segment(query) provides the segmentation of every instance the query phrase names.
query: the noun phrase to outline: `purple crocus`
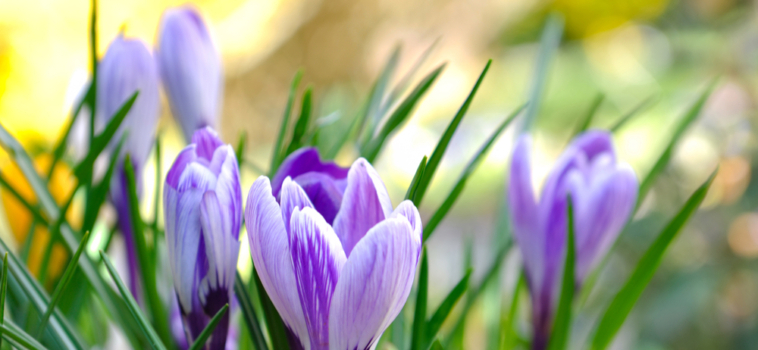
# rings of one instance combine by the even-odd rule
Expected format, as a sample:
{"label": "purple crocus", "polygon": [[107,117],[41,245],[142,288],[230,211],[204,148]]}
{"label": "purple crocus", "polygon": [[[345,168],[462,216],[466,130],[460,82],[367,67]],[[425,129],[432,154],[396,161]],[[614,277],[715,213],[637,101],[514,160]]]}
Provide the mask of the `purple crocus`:
{"label": "purple crocus", "polygon": [[[306,149],[290,156],[283,164],[272,185],[266,176],[259,177],[251,187],[247,201],[245,216],[252,258],[261,282],[287,327],[291,349],[374,349],[379,338],[401,310],[410,292],[422,244],[422,226],[419,214],[412,202],[404,201],[393,210],[386,188],[373,167],[363,158],[356,160],[347,173],[332,163],[321,163],[315,150]],[[338,208],[332,221],[326,217],[334,208]]]}
{"label": "purple crocus", "polygon": [[527,135],[519,139],[514,152],[510,172],[508,202],[516,240],[523,256],[528,285],[532,297],[534,332],[533,349],[544,349],[547,345],[551,328],[552,319],[560,287],[560,278],[565,255],[567,228],[567,199],[570,194],[573,202],[576,252],[575,285],[579,288],[589,272],[608,251],[629,218],[635,205],[638,186],[635,174],[628,164],[617,161],[610,134],[606,131],[592,130],[579,135],[560,156],[545,183],[540,197],[534,197],[529,160],[531,140]]}
{"label": "purple crocus", "polygon": [[[221,142],[216,134],[209,126],[195,132],[191,143],[178,156],[167,175],[164,188],[164,207],[166,239],[174,286],[184,321],[184,328],[190,343],[197,337],[217,311],[231,300],[239,249],[239,232],[241,224],[241,192],[237,161],[232,147]],[[224,349],[230,317],[228,311],[215,330],[208,343],[210,349]]]}
{"label": "purple crocus", "polygon": [[105,55],[99,64],[97,91],[97,112],[98,124],[106,125],[120,108],[138,90],[139,94],[114,138],[112,144],[116,144],[121,138],[124,132],[128,133],[120,155],[111,155],[120,158],[118,167],[112,181],[110,193],[112,203],[116,209],[120,231],[124,234],[127,251],[130,287],[134,297],[139,297],[137,282],[137,262],[130,218],[126,180],[122,159],[128,152],[135,172],[138,190],[141,189],[141,177],[142,170],[154,142],[156,126],[160,110],[159,93],[159,78],[155,62],[143,41],[136,39],[126,39],[120,34],[111,43]]}
{"label": "purple crocus", "polygon": [[156,54],[163,82],[174,117],[181,126],[185,136],[188,140],[197,129],[207,126],[215,127],[223,92],[223,75],[220,56],[212,41],[206,25],[196,9],[191,4],[166,10],[161,18]]}

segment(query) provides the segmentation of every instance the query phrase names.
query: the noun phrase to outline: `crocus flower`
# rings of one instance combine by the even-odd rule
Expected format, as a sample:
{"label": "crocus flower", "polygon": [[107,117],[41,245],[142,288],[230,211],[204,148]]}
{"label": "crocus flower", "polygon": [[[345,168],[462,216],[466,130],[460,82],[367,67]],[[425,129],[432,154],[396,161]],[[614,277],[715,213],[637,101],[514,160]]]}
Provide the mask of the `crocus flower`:
{"label": "crocus flower", "polygon": [[[235,276],[239,246],[238,236],[241,224],[241,192],[237,161],[232,147],[221,142],[216,134],[209,126],[195,132],[191,143],[177,157],[167,175],[164,188],[164,204],[165,228],[169,260],[175,289],[184,321],[184,327],[190,343],[197,337],[217,311],[230,302]],[[224,349],[229,321],[228,311],[209,340],[209,349]]]}
{"label": "crocus flower", "polygon": [[576,260],[575,271],[575,286],[579,287],[589,272],[608,251],[628,219],[635,205],[638,185],[635,174],[628,164],[617,161],[610,134],[605,131],[591,130],[577,137],[560,156],[545,183],[540,197],[535,197],[532,184],[529,158],[531,139],[525,135],[519,139],[514,152],[510,172],[508,202],[516,240],[523,256],[525,270],[532,299],[534,331],[533,349],[542,349],[546,347],[560,287],[562,266],[565,258],[567,227],[567,199],[570,194],[573,204]]}
{"label": "crocus flower", "polygon": [[[121,138],[124,132],[128,133],[120,155],[113,155],[122,159],[125,154],[129,154],[135,173],[138,189],[141,188],[141,173],[153,144],[160,109],[159,98],[159,79],[156,64],[147,47],[140,39],[127,39],[120,35],[111,42],[105,55],[99,64],[97,91],[97,112],[98,124],[104,126],[133,94],[138,91],[138,96],[111,142],[111,146],[115,145]],[[129,213],[128,196],[125,174],[123,170],[123,161],[119,160],[117,170],[112,180],[110,196],[118,215],[119,228],[125,237],[131,291],[135,297],[139,297],[138,288],[136,283],[137,261]]]}
{"label": "crocus flower", "polygon": [[[376,172],[365,159],[355,160],[348,172],[343,191],[340,186],[345,171],[330,163],[322,164],[314,150],[304,150],[290,156],[274,179],[284,178],[277,198],[268,177],[261,176],[253,184],[248,195],[245,216],[252,258],[261,282],[287,327],[291,349],[374,349],[380,336],[401,310],[410,292],[421,248],[422,226],[418,211],[411,201],[404,201],[393,210],[386,188]],[[326,214],[336,206],[337,210],[333,220],[326,219]],[[330,203],[325,198],[336,199]]]}
{"label": "crocus flower", "polygon": [[161,19],[156,54],[163,82],[174,117],[181,126],[186,138],[189,139],[195,130],[207,126],[215,127],[223,90],[223,76],[220,57],[203,20],[194,7],[187,5],[166,10]]}

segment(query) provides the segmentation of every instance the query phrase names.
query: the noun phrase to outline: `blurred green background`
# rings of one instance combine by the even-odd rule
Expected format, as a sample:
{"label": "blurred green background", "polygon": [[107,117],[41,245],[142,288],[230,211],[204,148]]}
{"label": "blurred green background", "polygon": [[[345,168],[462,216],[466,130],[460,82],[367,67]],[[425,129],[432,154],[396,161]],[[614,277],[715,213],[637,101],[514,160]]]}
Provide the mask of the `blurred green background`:
{"label": "blurred green background", "polygon": [[[247,155],[265,170],[282,115],[291,78],[299,68],[305,69],[304,82],[314,88],[317,118],[343,129],[360,109],[374,81],[395,47],[402,46],[399,70],[406,73],[431,46],[430,55],[415,78],[444,61],[448,66],[408,123],[393,137],[376,163],[395,203],[400,201],[421,157],[430,154],[444,128],[465,98],[489,57],[495,61],[443,162],[421,210],[426,220],[444,197],[473,153],[504,117],[527,100],[533,78],[540,34],[548,14],[560,13],[565,23],[563,40],[551,64],[536,124],[536,178],[539,183],[597,97],[603,97],[592,126],[605,128],[647,100],[639,114],[615,136],[619,154],[643,177],[665,146],[674,123],[714,78],[719,80],[701,116],[676,149],[672,163],[655,185],[634,221],[622,235],[581,310],[573,338],[579,348],[598,313],[621,284],[660,228],[718,164],[719,173],[702,209],[675,242],[615,343],[618,349],[758,349],[758,187],[753,179],[758,155],[754,131],[758,77],[758,3],[738,0],[555,0],[424,0],[322,0],[195,1],[208,22],[224,61],[226,81],[220,132],[232,144],[244,130],[249,136]],[[28,145],[51,146],[65,124],[70,109],[88,79],[87,36],[88,1],[34,0],[0,2],[0,122]],[[493,149],[429,244],[431,287],[430,304],[435,305],[462,276],[469,261],[475,267],[474,281],[480,280],[495,254],[493,240],[498,239],[498,210],[516,128],[511,128]],[[158,0],[110,1],[100,1],[98,28],[101,55],[122,26],[128,36],[139,37],[152,45],[161,10],[181,2]],[[518,258],[514,249],[498,284],[490,286],[466,322],[465,349],[495,349],[501,302],[506,299],[517,274]],[[164,140],[164,172],[183,145],[165,102],[159,128]],[[243,194],[259,173],[248,168],[243,174]],[[346,166],[358,152],[345,148],[336,160]],[[152,177],[146,176],[145,193],[153,192]],[[240,264],[249,266],[249,256],[242,252]],[[146,173],[154,172],[150,161]]]}

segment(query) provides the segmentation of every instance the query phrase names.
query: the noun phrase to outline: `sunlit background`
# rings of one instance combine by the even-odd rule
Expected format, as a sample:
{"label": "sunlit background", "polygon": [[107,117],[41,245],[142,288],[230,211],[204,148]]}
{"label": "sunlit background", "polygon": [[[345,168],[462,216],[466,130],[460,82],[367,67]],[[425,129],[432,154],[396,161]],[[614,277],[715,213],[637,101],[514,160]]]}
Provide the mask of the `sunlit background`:
{"label": "sunlit background", "polygon": [[[357,0],[195,1],[207,21],[223,59],[226,82],[219,133],[231,144],[244,132],[248,134],[247,152],[250,162],[265,171],[283,113],[290,82],[298,69],[304,69],[303,82],[314,89],[316,115],[322,122],[349,121],[361,108],[374,80],[395,48],[401,46],[400,73],[409,71],[426,51],[431,52],[414,79],[445,61],[447,67],[411,119],[391,140],[376,165],[397,204],[402,198],[421,157],[430,154],[444,128],[461,105],[489,57],[495,61],[469,113],[456,134],[420,212],[427,219],[445,196],[476,149],[506,115],[525,102],[533,79],[541,29],[550,13],[561,13],[565,23],[564,38],[551,66],[536,126],[538,184],[598,95],[604,97],[592,126],[607,127],[647,100],[638,116],[614,136],[620,155],[643,177],[665,146],[675,122],[714,78],[719,81],[700,118],[677,148],[671,165],[654,187],[630,228],[622,234],[597,283],[610,287],[594,290],[583,310],[588,325],[622,282],[661,226],[718,164],[719,173],[704,206],[673,245],[615,344],[622,349],[755,349],[758,341],[758,191],[755,179],[757,154],[754,127],[758,81],[758,3],[738,0],[468,0]],[[29,147],[52,147],[89,79],[88,30],[89,1],[0,1],[0,122]],[[478,280],[495,255],[492,243],[498,222],[497,207],[504,194],[505,176],[515,132],[510,129],[496,145],[430,243],[431,304],[437,304],[464,273],[469,255]],[[101,56],[120,29],[153,45],[162,9],[182,3],[161,0],[100,1],[97,48]],[[477,305],[466,326],[466,349],[494,348],[501,301],[509,297],[493,288]],[[163,166],[164,172],[184,144],[165,102],[159,128],[164,145]],[[502,274],[501,284],[513,283],[517,257],[512,255]],[[357,152],[345,147],[336,159],[346,166]],[[244,190],[260,174],[260,170],[244,169]],[[151,193],[156,183],[146,175],[146,193]],[[151,198],[145,198],[145,213],[151,213]],[[240,265],[250,264],[245,251]],[[145,173],[155,171],[151,160]],[[85,147],[74,139],[71,147]]]}

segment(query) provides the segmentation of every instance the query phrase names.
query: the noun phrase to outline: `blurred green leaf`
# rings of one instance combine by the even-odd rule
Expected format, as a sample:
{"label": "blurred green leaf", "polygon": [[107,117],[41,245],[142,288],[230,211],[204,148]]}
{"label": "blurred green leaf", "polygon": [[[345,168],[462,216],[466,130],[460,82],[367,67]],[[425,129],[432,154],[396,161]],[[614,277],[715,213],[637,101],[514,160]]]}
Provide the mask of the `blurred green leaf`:
{"label": "blurred green leaf", "polygon": [[655,102],[655,96],[650,96],[641,102],[632,109],[625,114],[620,117],[618,121],[611,126],[608,130],[614,133],[621,129],[625,124],[635,116]]}
{"label": "blurred green leaf", "polygon": [[137,322],[144,335],[148,339],[152,349],[167,350],[156,332],[150,324],[137,303],[119,276],[117,271],[104,251],[100,250],[100,255],[107,269],[133,317]]}
{"label": "blurred green leaf", "polygon": [[677,125],[671,138],[667,146],[650,171],[645,177],[641,183],[639,188],[639,192],[637,200],[637,208],[643,202],[653,183],[666,167],[670,159],[677,144],[687,129],[697,118],[716,84],[715,78],[702,93],[689,109],[684,114]]}
{"label": "blurred green leaf", "polygon": [[411,350],[425,350],[424,345],[426,330],[426,314],[428,294],[428,281],[429,277],[428,254],[425,246],[422,251],[421,263],[419,273],[419,278],[417,294],[415,305],[414,317],[412,327]]}
{"label": "blurred green leaf", "polygon": [[82,161],[74,168],[74,173],[81,184],[89,184],[92,180],[94,164],[97,158],[105,149],[118,130],[120,126],[130,110],[139,94],[138,90],[123,104],[110,120],[102,133],[96,137],[90,145],[89,151]]}
{"label": "blurred green leaf", "polygon": [[501,312],[501,333],[499,350],[511,350],[515,348],[518,343],[516,339],[518,335],[513,327],[516,323],[517,312],[522,289],[525,287],[525,276],[523,272],[520,274],[513,291],[513,294],[507,307],[507,312]]}
{"label": "blurred green leaf", "polygon": [[397,101],[401,95],[403,95],[411,84],[412,80],[416,74],[421,68],[434,50],[439,42],[437,38],[418,58],[413,65],[398,82],[386,97],[382,105],[377,114],[377,117],[383,117]]}
{"label": "blurred green leaf", "polygon": [[297,88],[301,79],[303,74],[303,70],[298,70],[293,78],[290,88],[289,94],[278,136],[274,146],[269,173],[269,177],[273,177],[279,165],[283,159],[281,155],[284,139],[289,126],[289,121],[296,94]]}
{"label": "blurred green leaf", "polygon": [[132,278],[139,278],[144,289],[149,313],[152,317],[153,323],[164,344],[172,344],[172,338],[169,326],[169,320],[158,291],[156,275],[156,262],[152,259],[153,255],[151,251],[156,248],[147,245],[144,229],[144,223],[141,217],[139,206],[139,199],[137,193],[136,179],[130,155],[126,154],[123,164],[126,179],[130,219],[133,237],[138,260],[138,276],[132,276]]}
{"label": "blurred green leaf", "polygon": [[413,201],[416,206],[418,206],[418,203],[416,203],[416,195],[419,182],[421,179],[425,170],[427,162],[427,158],[428,157],[424,156],[419,164],[416,171],[406,192],[405,199]]}
{"label": "blurred green leaf", "polygon": [[471,274],[473,270],[470,267],[463,278],[451,291],[439,306],[427,323],[425,331],[424,342],[421,349],[427,350],[432,342],[441,328],[444,322],[450,314],[457,303],[461,298],[468,288]]}
{"label": "blurred green leaf", "polygon": [[[5,304],[6,297],[7,293],[8,261],[8,256],[7,251],[4,255],[3,259],[2,274],[0,282],[0,326],[4,324]],[[0,337],[0,348],[2,345],[2,340]]]}
{"label": "blurred green leaf", "polygon": [[75,253],[67,265],[61,278],[56,286],[46,310],[38,326],[36,339],[40,339],[49,319],[53,312],[70,280],[77,268],[79,259],[90,237],[90,233],[86,232],[83,237],[79,246]]}
{"label": "blurred green leaf", "polygon": [[162,175],[162,157],[161,136],[158,132],[155,139],[155,189],[153,199],[153,220],[151,230],[154,236],[154,242],[158,237],[159,227],[158,227],[161,192],[163,182]]}
{"label": "blurred green leaf", "polygon": [[261,305],[263,310],[270,341],[272,349],[280,350],[289,350],[289,345],[284,324],[276,309],[267,294],[257,273],[254,276]]}
{"label": "blurred green leaf", "polygon": [[235,152],[236,158],[238,162],[238,170],[241,170],[242,166],[244,162],[245,150],[247,142],[247,132],[243,130],[240,134],[239,138]]}
{"label": "blurred green leaf", "polygon": [[89,127],[89,145],[92,146],[95,139],[95,125],[97,97],[98,67],[98,60],[97,56],[98,52],[97,19],[97,12],[98,4],[97,0],[91,0],[89,31],[90,36],[89,41],[89,51],[92,79],[88,96],[88,102],[91,110]]}
{"label": "blurred green leaf", "polygon": [[38,350],[42,350],[47,349],[30,335],[26,333],[19,327],[9,320],[5,320],[7,321],[0,325],[2,332],[4,338],[10,341],[12,341],[25,348],[29,349]]}
{"label": "blurred green leaf", "polygon": [[369,141],[364,149],[363,148],[360,154],[370,162],[375,160],[389,135],[393,132],[408,118],[415,107],[420,100],[426,93],[444,68],[446,64],[442,64],[423,79],[416,87],[394,111],[385,122],[378,134]]}
{"label": "blurred green leaf", "polygon": [[369,94],[369,98],[362,112],[355,120],[357,123],[361,147],[362,149],[370,141],[373,133],[382,116],[381,111],[383,107],[383,103],[388,84],[394,75],[400,55],[402,47],[398,45],[394,48],[390,57],[383,68],[379,76],[372,86],[371,90]]}
{"label": "blurred green leaf", "polygon": [[293,134],[289,145],[286,151],[282,157],[283,161],[287,156],[303,146],[305,142],[304,138],[307,131],[311,116],[312,94],[312,90],[310,87],[305,90],[302,100],[301,112],[293,130]]}
{"label": "blurred green leaf", "polygon": [[444,350],[443,346],[442,345],[438,339],[434,341],[431,346],[431,350]]}
{"label": "blurred green leaf", "polygon": [[245,284],[238,271],[236,274],[235,291],[240,308],[254,346],[255,350],[267,350],[268,348],[255,311],[249,294],[245,289]]}
{"label": "blurred green leaf", "polygon": [[548,76],[548,71],[554,55],[560,44],[563,33],[564,21],[562,16],[557,13],[552,13],[547,19],[540,41],[539,51],[536,62],[534,75],[529,95],[529,103],[524,117],[522,130],[525,131],[531,130],[537,116]]}
{"label": "blurred green leaf", "polygon": [[[87,194],[87,209],[84,214],[84,218],[82,228],[85,232],[92,231],[100,211],[102,205],[106,200],[111,187],[111,181],[120,157],[114,156],[110,158],[108,166],[104,175],[99,184],[92,188]],[[114,150],[114,154],[118,154],[122,148],[125,141],[125,135],[122,136]]]}
{"label": "blurred green leaf", "polygon": [[[30,203],[15,190],[2,175],[0,172],[0,185],[20,203],[26,208],[33,217],[35,221],[38,221],[47,227],[49,224],[47,220],[43,215],[38,208]],[[31,231],[30,234],[34,234]]]}
{"label": "blurred green leaf", "polygon": [[511,122],[518,116],[525,106],[522,105],[505,119],[485,142],[466,167],[460,177],[453,189],[431,218],[424,227],[423,242],[426,242],[439,224],[444,218],[462,192],[468,179],[478,167],[495,141]]}
{"label": "blurred green leaf", "polygon": [[203,330],[198,337],[190,347],[189,350],[198,350],[204,347],[206,342],[222,318],[229,308],[229,304],[225,304],[214,316],[209,322],[207,326]]}
{"label": "blurred green leaf", "polygon": [[598,110],[604,100],[604,94],[598,94],[592,102],[588,110],[586,115],[580,121],[575,132],[574,131],[574,136],[578,135],[588,130],[594,117]]}
{"label": "blurred green leaf", "polygon": [[64,155],[68,142],[71,131],[80,114],[81,110],[86,102],[86,100],[91,93],[93,84],[89,83],[85,94],[81,100],[77,104],[72,113],[63,135],[58,140],[53,152],[53,159],[49,167],[46,178],[50,179],[57,164]]}
{"label": "blurred green leaf", "polygon": [[567,201],[567,208],[568,212],[567,219],[568,223],[567,232],[566,251],[562,281],[561,286],[561,292],[558,306],[553,323],[553,329],[550,338],[548,348],[550,350],[561,350],[566,348],[570,332],[572,313],[572,304],[574,296],[575,280],[574,274],[575,270],[575,239],[574,222],[573,205],[570,195]]}
{"label": "blurred green leaf", "polygon": [[467,112],[483,80],[491,65],[492,61],[490,58],[487,63],[465,101],[456,114],[441,137],[427,163],[421,180],[418,185],[414,199],[416,206],[420,205],[427,189],[446,150],[454,134]]}
{"label": "blurred green leaf", "polygon": [[611,342],[654,274],[662,259],[668,247],[703,201],[716,174],[715,170],[707,181],[696,190],[677,214],[660,233],[639,261],[634,271],[625,284],[616,295],[606,310],[599,322],[592,343],[592,350],[604,350]]}

